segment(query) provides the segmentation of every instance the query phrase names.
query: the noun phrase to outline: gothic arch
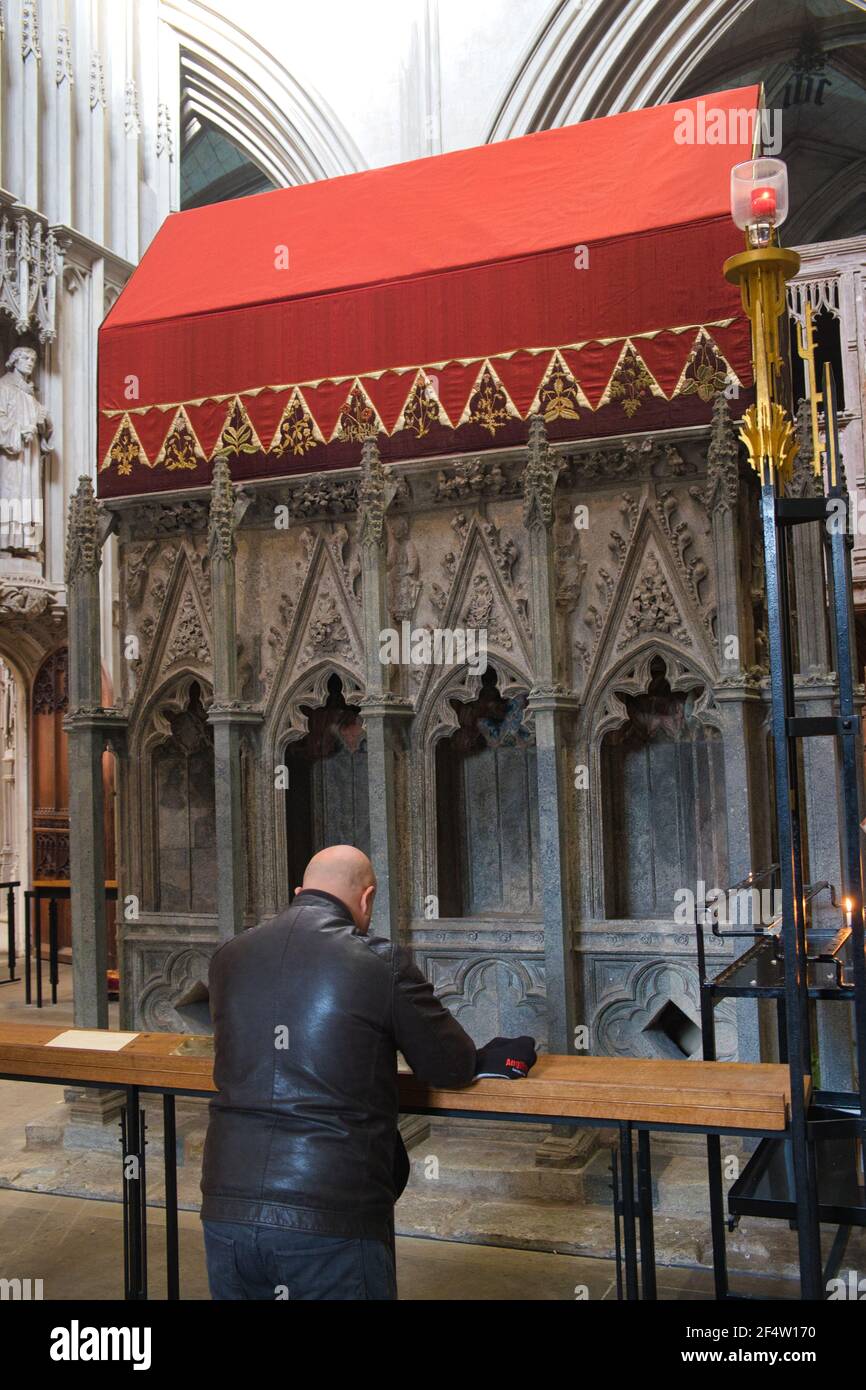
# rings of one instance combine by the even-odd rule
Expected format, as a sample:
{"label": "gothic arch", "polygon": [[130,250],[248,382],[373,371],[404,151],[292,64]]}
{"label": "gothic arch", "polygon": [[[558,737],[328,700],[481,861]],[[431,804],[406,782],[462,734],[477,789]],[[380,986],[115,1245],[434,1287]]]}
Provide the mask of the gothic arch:
{"label": "gothic arch", "polygon": [[673,100],[699,65],[755,0],[593,0],[578,6],[570,0],[557,0],[516,69],[489,126],[486,139],[493,141]]}
{"label": "gothic arch", "polygon": [[683,693],[701,686],[702,691],[691,712],[699,722],[721,734],[724,726],[714,698],[712,675],[703,663],[674,644],[654,637],[629,653],[607,672],[586,705],[579,734],[577,764],[588,769],[588,784],[583,800],[583,834],[589,849],[590,873],[583,877],[584,914],[591,920],[605,919],[605,835],[603,758],[602,749],[605,737],[623,726],[628,718],[628,711],[619,694],[640,696],[649,688],[652,663],[659,658],[665,663],[667,680],[673,692]]}
{"label": "gothic arch", "polygon": [[[436,750],[438,742],[458,730],[459,720],[450,702],[453,697],[468,703],[478,698],[482,684],[482,673],[473,673],[466,665],[445,670],[439,680],[431,683],[413,722],[411,740],[411,758],[415,774],[411,780],[411,821],[420,830],[413,838],[412,851],[415,862],[414,882],[416,899],[409,910],[420,917],[425,900],[435,893],[438,882],[438,845],[436,821]],[[489,663],[497,671],[499,692],[506,698],[530,692],[532,678],[521,666],[497,653],[490,656]],[[533,717],[529,712],[524,721],[531,726]]]}
{"label": "gothic arch", "polygon": [[177,48],[181,87],[181,139],[187,140],[201,120],[213,125],[244,152],[278,188],[352,172],[366,166],[351,137],[320,96],[299,83],[273,55],[235,23],[195,0],[160,0],[161,22]]}
{"label": "gothic arch", "polygon": [[302,711],[302,705],[321,706],[326,701],[328,681],[335,675],[341,679],[346,703],[360,703],[365,688],[358,674],[339,658],[329,656],[322,659],[299,675],[277,698],[263,730],[261,763],[265,771],[260,780],[262,791],[260,806],[264,843],[269,847],[272,872],[264,874],[264,882],[273,887],[273,900],[264,906],[266,916],[288,904],[290,887],[285,852],[287,829],[285,792],[269,769],[276,769],[282,762],[286,746],[304,737],[308,731],[307,718]]}
{"label": "gothic arch", "polygon": [[141,884],[143,900],[149,911],[156,897],[158,813],[153,783],[153,759],[156,752],[172,736],[168,715],[181,712],[187,705],[193,684],[199,687],[202,704],[206,709],[213,697],[212,687],[208,679],[191,666],[187,665],[171,674],[150,694],[133,723],[126,770],[130,792],[125,801],[129,811],[129,822],[126,828],[126,863],[138,862],[138,870],[130,879]]}

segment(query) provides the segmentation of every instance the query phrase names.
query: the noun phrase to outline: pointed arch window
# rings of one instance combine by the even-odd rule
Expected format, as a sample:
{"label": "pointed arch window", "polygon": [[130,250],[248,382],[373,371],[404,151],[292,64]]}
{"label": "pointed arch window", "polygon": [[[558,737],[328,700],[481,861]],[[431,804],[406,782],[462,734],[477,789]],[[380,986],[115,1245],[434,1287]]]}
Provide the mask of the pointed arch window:
{"label": "pointed arch window", "polygon": [[308,734],[288,744],[285,754],[289,782],[285,793],[289,894],[301,883],[306,863],[319,850],[333,844],[351,844],[368,854],[370,842],[366,735],[359,707],[346,702],[342,679],[335,673],[328,679],[326,700],[319,706],[301,705],[301,711],[307,718]]}
{"label": "pointed arch window", "polygon": [[710,887],[725,886],[727,853],[723,748],[720,732],[695,715],[701,688],[672,690],[665,661],[656,656],[650,664],[648,689],[642,695],[621,694],[628,718],[604,737],[601,750],[605,900],[606,917],[613,919],[672,918],[678,889],[687,888],[694,892],[698,879]]}
{"label": "pointed arch window", "polygon": [[436,745],[437,848],[439,915],[443,917],[469,917],[491,915],[540,915],[539,849],[536,758],[533,729],[525,721],[526,693],[505,697],[500,692],[496,670],[489,666],[483,676],[480,693],[473,702],[451,700],[460,727]]}

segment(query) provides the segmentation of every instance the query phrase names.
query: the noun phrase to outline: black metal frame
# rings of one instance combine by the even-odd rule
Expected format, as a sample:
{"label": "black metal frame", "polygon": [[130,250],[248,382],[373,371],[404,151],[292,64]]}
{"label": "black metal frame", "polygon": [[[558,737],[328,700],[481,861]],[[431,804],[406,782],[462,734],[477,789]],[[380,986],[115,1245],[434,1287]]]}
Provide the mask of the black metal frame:
{"label": "black metal frame", "polygon": [[15,971],[17,962],[15,933],[16,921],[16,910],[15,889],[21,887],[20,880],[0,882],[0,892],[6,891],[7,915],[7,961],[8,977],[0,981],[0,985],[19,982],[20,978],[16,976]]}
{"label": "black metal frame", "polygon": [[[64,885],[43,884],[24,891],[24,922],[25,1004],[32,1005],[32,982],[35,973],[36,997],[36,1008],[43,1009],[42,938],[42,903],[48,901],[49,963],[49,982],[52,1005],[56,1005],[59,979],[58,902],[71,900],[71,889]],[[117,901],[118,892],[117,887],[105,886],[106,902]],[[35,970],[31,963],[31,957],[35,958]]]}
{"label": "black metal frame", "polygon": [[[760,493],[766,576],[772,729],[779,862],[735,886],[743,889],[778,873],[782,896],[779,939],[764,930],[712,932],[718,937],[751,936],[748,950],[708,981],[703,921],[696,920],[704,1059],[716,1059],[714,1004],[724,996],[767,998],[776,1000],[780,1058],[789,1065],[791,1079],[791,1125],[786,1135],[763,1141],[730,1192],[728,1202],[733,1222],[741,1215],[786,1216],[797,1228],[802,1298],[823,1299],[830,1272],[841,1262],[851,1225],[866,1225],[866,1190],[859,1186],[866,1114],[866,957],[864,953],[864,909],[860,843],[859,759],[862,755],[860,724],[854,701],[855,659],[851,559],[850,501],[840,463],[834,381],[828,364],[823,382],[827,440],[827,491],[818,498],[781,498],[775,483],[765,482]],[[816,954],[807,938],[807,911],[814,896],[829,887],[833,904],[840,905],[830,884],[804,885],[798,776],[798,739],[829,735],[838,739],[842,834],[841,897],[850,901],[846,922]],[[805,719],[796,715],[789,588],[789,529],[807,523],[823,524],[833,660],[838,680],[838,716]],[[808,1100],[802,1079],[812,1073],[811,999],[842,999],[854,1004],[858,1074],[857,1094],[815,1092]],[[719,1138],[710,1134],[707,1140],[716,1297],[730,1298],[726,1262],[724,1205]],[[824,1200],[816,1144],[842,1138],[852,1140],[853,1186],[844,1201]],[[791,1173],[791,1190],[773,1198],[760,1195],[760,1181],[781,1151],[786,1157],[785,1174]],[[743,964],[766,966],[770,957],[781,969],[781,980],[774,984],[743,983]],[[826,1267],[822,1262],[820,1222],[839,1224]],[[819,962],[832,967],[834,979],[822,982],[815,968]],[[845,979],[844,956],[850,956],[853,981]]]}
{"label": "black metal frame", "polygon": [[[657,1299],[652,1191],[651,1132],[707,1134],[707,1126],[641,1122],[572,1116],[401,1106],[401,1112],[452,1118],[487,1119],[536,1124],[566,1123],[581,1127],[617,1130],[619,1145],[612,1158],[614,1238],[618,1297],[630,1301]],[[179,1300],[179,1249],[175,1101],[178,1096],[206,1098],[212,1093],[186,1089],[126,1085],[121,1123],[124,1284],[124,1296],[127,1301],[146,1301],[148,1285],[146,1170],[146,1121],[140,1098],[147,1093],[163,1097],[166,1260],[167,1299]],[[35,1076],[0,1070],[0,1079],[48,1085],[94,1085],[106,1083],[62,1076]],[[723,1127],[714,1131],[715,1136],[748,1134],[765,1141],[777,1136],[775,1132]],[[637,1165],[634,1160],[634,1136],[637,1135]]]}

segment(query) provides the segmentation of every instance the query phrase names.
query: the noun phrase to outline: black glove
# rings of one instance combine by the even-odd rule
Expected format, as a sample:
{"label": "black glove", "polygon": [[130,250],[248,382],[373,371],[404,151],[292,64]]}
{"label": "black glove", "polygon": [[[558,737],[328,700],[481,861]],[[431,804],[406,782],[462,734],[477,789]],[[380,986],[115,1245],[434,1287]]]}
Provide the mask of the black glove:
{"label": "black glove", "polygon": [[492,1077],[508,1079],[523,1079],[537,1060],[534,1038],[524,1035],[516,1038],[495,1038],[477,1051],[475,1077]]}

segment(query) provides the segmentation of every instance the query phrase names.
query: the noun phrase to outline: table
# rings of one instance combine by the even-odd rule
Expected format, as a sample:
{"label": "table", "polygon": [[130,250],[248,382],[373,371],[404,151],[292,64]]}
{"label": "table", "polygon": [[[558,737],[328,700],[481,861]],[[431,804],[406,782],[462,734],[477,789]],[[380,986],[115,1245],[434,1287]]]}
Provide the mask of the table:
{"label": "table", "polygon": [[[650,1130],[765,1136],[784,1134],[790,1118],[790,1071],[785,1065],[575,1056],[542,1055],[528,1077],[519,1081],[483,1079],[461,1089],[429,1088],[404,1067],[399,1072],[400,1112],[618,1128],[621,1166],[626,1298],[638,1299],[637,1225],[640,1230],[640,1281],[644,1299],[656,1297],[651,1185]],[[146,1299],[146,1163],[141,1092],[163,1095],[168,1289],[169,1298],[179,1298],[178,1279],[175,1096],[214,1094],[210,1040],[179,1034],[140,1032],[117,1051],[105,1051],[93,1045],[87,1030],[73,1030],[48,1024],[0,1024],[0,1078],[47,1083],[111,1086],[127,1092],[122,1124],[125,1290],[127,1299]],[[82,1046],[50,1046],[61,1033],[81,1033]],[[633,1139],[638,1139],[638,1189],[635,1197]],[[619,1240],[619,1203],[615,1207],[616,1233]],[[803,1078],[808,1100],[811,1081]]]}

